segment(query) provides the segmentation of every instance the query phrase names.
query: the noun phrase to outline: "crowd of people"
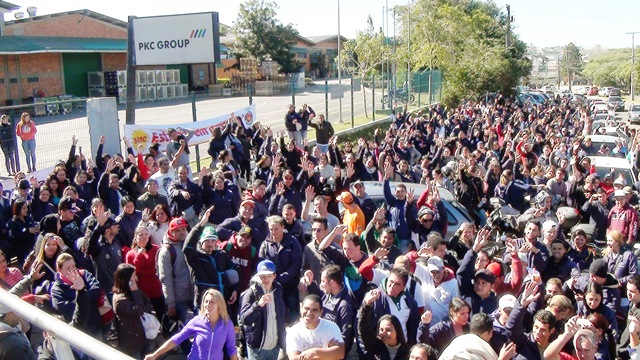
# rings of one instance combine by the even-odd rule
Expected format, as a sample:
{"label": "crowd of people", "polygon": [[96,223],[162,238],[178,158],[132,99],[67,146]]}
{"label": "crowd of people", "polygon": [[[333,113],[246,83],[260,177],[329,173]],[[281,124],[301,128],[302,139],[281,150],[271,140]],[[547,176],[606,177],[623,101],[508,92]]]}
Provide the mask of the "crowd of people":
{"label": "crowd of people", "polygon": [[[162,150],[159,144],[134,149],[128,139],[122,138],[126,154],[104,154],[104,142],[121,140],[101,138],[94,159],[84,157],[73,136],[67,160],[59,162],[44,180],[17,171],[12,195],[0,198],[0,286],[101,341],[114,341],[119,350],[139,359],[155,359],[171,351],[180,351],[190,359],[341,359],[355,356],[364,359],[632,359],[640,342],[640,278],[633,246],[638,240],[638,184],[627,184],[624,175],[613,171],[600,178],[587,156],[592,119],[587,108],[559,98],[544,105],[520,104],[513,98],[500,95],[490,101],[466,102],[450,110],[439,104],[416,112],[394,111],[389,129],[377,128],[370,139],[360,138],[354,143],[342,141],[325,118],[305,104],[298,112],[292,104],[283,118],[287,135],[256,123],[249,129],[233,114],[223,126],[215,129],[209,144],[210,165],[194,175],[188,164],[190,129],[167,129],[171,141]],[[33,336],[30,326],[6,306],[0,306],[0,359],[55,359],[52,342],[46,333],[35,355],[26,336]],[[500,229],[491,219],[491,199],[496,197],[519,214],[512,230]],[[449,216],[441,191],[448,191],[467,211],[470,219],[457,229],[449,229]],[[146,335],[145,314],[153,314],[163,326],[164,344]],[[571,228],[560,207],[572,207],[582,223],[593,225],[594,232]],[[634,129],[623,128],[632,142],[616,153],[635,161],[639,145]],[[371,181],[383,183],[383,203],[368,195],[366,187]],[[315,128],[317,141],[312,147],[307,140],[307,129]],[[35,134],[35,125],[22,125],[22,134]],[[424,191],[416,194],[413,184],[422,184]],[[35,154],[28,164],[35,171]],[[87,357],[75,350],[76,359]],[[31,147],[23,136],[25,151]]]}

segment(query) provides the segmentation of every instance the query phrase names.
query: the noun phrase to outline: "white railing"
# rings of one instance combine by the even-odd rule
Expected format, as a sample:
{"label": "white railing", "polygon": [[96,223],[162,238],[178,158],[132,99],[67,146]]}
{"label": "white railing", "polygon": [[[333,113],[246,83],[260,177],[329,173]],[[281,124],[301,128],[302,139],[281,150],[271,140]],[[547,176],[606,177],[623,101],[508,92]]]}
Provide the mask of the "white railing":
{"label": "white railing", "polygon": [[[53,333],[56,340],[64,340],[76,349],[96,359],[123,360],[134,360],[132,358],[103,343],[81,331],[33,306],[0,287],[0,304],[4,305],[21,318],[48,332]],[[69,354],[69,348],[61,341],[57,341],[54,347],[55,353]],[[60,359],[66,359],[65,355],[57,357]]]}

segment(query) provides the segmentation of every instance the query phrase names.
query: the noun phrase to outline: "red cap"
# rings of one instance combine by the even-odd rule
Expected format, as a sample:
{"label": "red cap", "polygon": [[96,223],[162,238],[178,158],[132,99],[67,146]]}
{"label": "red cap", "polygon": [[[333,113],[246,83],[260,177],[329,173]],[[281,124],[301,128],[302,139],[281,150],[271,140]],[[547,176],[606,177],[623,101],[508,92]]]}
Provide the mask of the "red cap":
{"label": "red cap", "polygon": [[493,262],[489,264],[486,269],[490,271],[496,278],[502,276],[502,267],[499,263],[495,262]]}
{"label": "red cap", "polygon": [[169,231],[171,231],[184,227],[188,227],[188,223],[187,222],[184,218],[180,217],[172,220],[169,225]]}
{"label": "red cap", "polygon": [[244,200],[241,204],[240,206],[243,207],[246,205],[251,207],[254,208],[255,208],[255,202],[252,200]]}

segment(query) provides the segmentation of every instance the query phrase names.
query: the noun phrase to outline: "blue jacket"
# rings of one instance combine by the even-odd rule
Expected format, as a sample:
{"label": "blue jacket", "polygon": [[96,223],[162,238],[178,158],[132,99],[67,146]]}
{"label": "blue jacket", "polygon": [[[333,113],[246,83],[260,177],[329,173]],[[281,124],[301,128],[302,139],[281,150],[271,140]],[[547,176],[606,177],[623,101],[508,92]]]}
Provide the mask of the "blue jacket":
{"label": "blue jacket", "polygon": [[[247,290],[242,293],[239,308],[239,323],[243,329],[245,338],[248,346],[254,349],[259,349],[263,347],[268,317],[268,306],[261,307],[258,303],[262,295],[264,295],[264,289],[254,282]],[[278,282],[274,282],[272,289],[273,299],[275,306],[277,328],[278,346],[281,349],[285,349],[286,332],[285,325],[285,315],[286,311],[283,296],[283,290]]]}
{"label": "blue jacket", "polygon": [[624,289],[629,278],[637,274],[638,274],[638,266],[636,257],[632,251],[628,251],[620,250],[620,253],[615,258],[611,255],[604,256],[603,259],[607,262],[608,268],[609,273],[613,274],[620,283]]}
{"label": "blue jacket", "polygon": [[524,317],[527,312],[518,302],[514,307],[507,322],[506,328],[510,336],[512,342],[516,345],[517,353],[513,359],[522,360],[541,360],[542,356],[534,339],[532,333],[524,333],[523,323]]}
{"label": "blue jacket", "polygon": [[[102,293],[97,279],[89,272],[85,270],[80,270],[80,273],[84,280],[85,284],[84,291],[88,292],[89,300],[89,310],[85,328],[78,329],[91,334],[100,334],[102,330],[102,319],[98,309],[97,303]],[[72,321],[76,305],[76,297],[78,292],[62,280],[60,273],[56,273],[54,282],[51,289],[51,295],[53,307],[56,310],[62,315],[67,323]]]}
{"label": "blue jacket", "polygon": [[383,185],[384,196],[389,214],[389,226],[396,230],[397,237],[401,240],[405,240],[410,239],[410,231],[405,216],[405,208],[406,200],[398,200],[391,192],[389,181],[388,179],[384,181]]}
{"label": "blue jacket", "polygon": [[229,189],[216,190],[211,187],[209,181],[210,177],[205,177],[203,180],[203,200],[205,208],[210,208],[211,206],[215,206],[215,210],[210,213],[209,222],[215,224],[221,224],[226,219],[235,216],[238,212],[239,208],[239,204],[234,195]]}
{"label": "blue jacket", "polygon": [[[183,187],[179,180],[176,180],[171,183],[168,190],[169,198],[172,214],[177,215],[192,206],[196,214],[199,214],[203,205],[203,201],[201,192],[201,188],[190,180],[187,180],[186,187]],[[187,201],[180,193],[181,190],[185,190],[191,195]]]}
{"label": "blue jacket", "polygon": [[[455,337],[455,333],[452,322],[449,318],[445,318],[440,322],[431,327],[430,324],[425,324],[421,322],[418,328],[418,338],[421,343],[429,344],[441,353]],[[468,333],[468,324],[463,332]]]}
{"label": "blue jacket", "polygon": [[142,212],[139,210],[135,210],[132,214],[121,213],[118,217],[120,226],[120,230],[119,234],[122,241],[122,245],[125,246],[131,247],[132,242],[134,237],[135,230],[138,225],[142,219]]}
{"label": "blue jacket", "polygon": [[282,285],[285,290],[290,289],[297,289],[301,274],[302,260],[302,252],[300,244],[294,237],[285,232],[282,241],[279,246],[270,236],[260,245],[259,254],[260,261],[265,260],[273,261],[276,266],[277,281]]}
{"label": "blue jacket", "polygon": [[475,268],[474,266],[477,255],[471,248],[465,255],[456,274],[459,285],[460,295],[467,303],[471,305],[471,309],[470,316],[477,313],[485,313],[490,314],[498,308],[498,300],[496,296],[492,291],[488,298],[483,299],[474,292],[473,280],[475,273]]}

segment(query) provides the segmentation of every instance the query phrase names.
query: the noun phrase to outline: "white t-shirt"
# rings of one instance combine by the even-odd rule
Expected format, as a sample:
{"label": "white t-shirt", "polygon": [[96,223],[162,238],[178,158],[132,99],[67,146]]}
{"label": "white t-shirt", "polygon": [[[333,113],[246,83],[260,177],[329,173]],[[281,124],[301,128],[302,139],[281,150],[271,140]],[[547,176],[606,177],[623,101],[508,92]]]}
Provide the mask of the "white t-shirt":
{"label": "white t-shirt", "polygon": [[153,174],[150,178],[156,180],[158,183],[158,192],[164,196],[168,197],[168,189],[170,185],[176,177],[176,174],[174,170],[170,168],[166,174],[163,174],[159,171]]}
{"label": "white t-shirt", "polygon": [[320,318],[320,322],[316,328],[312,330],[307,328],[301,321],[288,328],[286,334],[286,353],[302,352],[312,348],[327,348],[330,341],[334,339],[340,342],[344,343],[344,339],[338,326],[333,322]]}

